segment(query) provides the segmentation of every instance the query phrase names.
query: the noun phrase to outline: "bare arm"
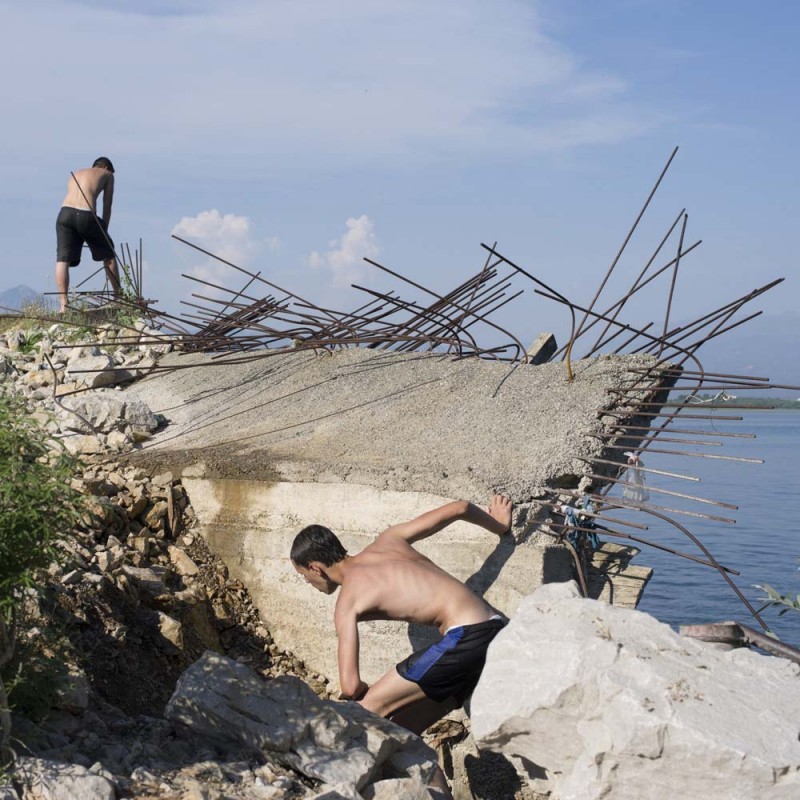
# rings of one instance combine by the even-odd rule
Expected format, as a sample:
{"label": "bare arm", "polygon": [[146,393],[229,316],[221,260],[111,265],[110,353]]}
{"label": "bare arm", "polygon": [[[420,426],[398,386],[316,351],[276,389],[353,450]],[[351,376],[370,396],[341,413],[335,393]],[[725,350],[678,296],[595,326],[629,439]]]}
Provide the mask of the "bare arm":
{"label": "bare arm", "polygon": [[356,609],[344,594],[339,597],[336,607],[334,619],[338,640],[338,666],[341,698],[348,700],[359,700],[366,692],[369,686],[360,678],[359,659],[359,639]]}
{"label": "bare arm", "polygon": [[411,544],[434,534],[456,521],[461,520],[475,524],[497,535],[503,535],[510,530],[512,505],[510,499],[501,495],[494,495],[486,511],[465,500],[453,501],[407,522],[392,526],[384,531],[379,538],[388,537],[402,538]]}
{"label": "bare arm", "polygon": [[114,188],[114,175],[108,172],[106,182],[103,191],[103,209],[102,220],[107,231],[110,223],[111,212],[113,200]]}

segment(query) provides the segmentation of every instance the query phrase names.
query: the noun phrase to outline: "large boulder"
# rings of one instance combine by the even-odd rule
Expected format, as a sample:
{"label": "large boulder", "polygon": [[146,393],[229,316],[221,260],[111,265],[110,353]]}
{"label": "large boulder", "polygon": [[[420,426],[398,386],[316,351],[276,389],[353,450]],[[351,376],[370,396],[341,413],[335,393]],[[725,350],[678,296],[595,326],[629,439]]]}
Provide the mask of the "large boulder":
{"label": "large boulder", "polygon": [[69,361],[65,374],[65,378],[93,389],[130,381],[132,377],[131,373],[126,370],[117,368],[113,359],[104,352],[97,355],[87,355],[83,354],[79,357]]}
{"label": "large boulder", "polygon": [[92,428],[106,433],[118,427],[125,411],[125,402],[113,395],[109,394],[90,393],[71,397],[64,400],[62,404],[73,413],[62,411],[63,425],[64,429],[87,433],[91,432]]}
{"label": "large boulder", "polygon": [[373,782],[402,777],[425,787],[436,769],[436,755],[418,737],[389,721],[377,717],[354,703],[337,703],[321,700],[299,678],[285,677],[265,681],[246,666],[214,652],[208,651],[182,675],[165,712],[168,719],[202,737],[232,746],[235,753],[269,753],[283,763],[311,778],[332,786],[344,784],[356,792]]}
{"label": "large boulder", "polygon": [[560,800],[675,798],[787,800],[800,796],[800,665],[747,650],[723,651],[681,636],[649,615],[581,598],[574,583],[544,585],[522,603],[512,621],[492,643],[483,677],[472,699],[473,731],[477,745],[523,759],[535,775],[535,764],[546,771],[550,788]]}

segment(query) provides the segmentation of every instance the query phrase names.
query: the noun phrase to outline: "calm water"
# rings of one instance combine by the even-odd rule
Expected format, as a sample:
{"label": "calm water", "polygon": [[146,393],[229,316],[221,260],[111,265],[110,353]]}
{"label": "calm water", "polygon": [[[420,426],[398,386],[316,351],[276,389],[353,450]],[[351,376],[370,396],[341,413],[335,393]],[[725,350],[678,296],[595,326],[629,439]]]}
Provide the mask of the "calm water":
{"label": "calm water", "polygon": [[[761,593],[753,584],[769,583],[782,594],[800,592],[800,506],[798,488],[800,469],[800,411],[713,411],[708,413],[744,416],[742,421],[703,420],[676,422],[675,427],[709,431],[756,434],[756,439],[692,435],[683,437],[721,442],[722,447],[694,446],[655,442],[651,447],[763,459],[763,465],[651,453],[643,454],[644,466],[701,478],[699,483],[647,473],[648,488],[662,488],[738,505],[738,511],[674,498],[651,491],[649,503],[736,519],[733,525],[665,512],[698,537],[719,562],[742,573],[731,578],[757,610]],[[758,623],[716,570],[643,545],[637,562],[654,567],[654,575],[647,587],[639,608],[671,625],[734,620],[758,629]],[[646,533],[620,527],[616,529],[695,555],[702,555],[686,536],[659,519],[650,518]],[[791,611],[779,618],[776,610],[766,609],[761,617],[786,642],[800,647],[800,612]],[[641,523],[646,515],[637,514],[626,518]],[[611,516],[623,516],[615,510]]]}

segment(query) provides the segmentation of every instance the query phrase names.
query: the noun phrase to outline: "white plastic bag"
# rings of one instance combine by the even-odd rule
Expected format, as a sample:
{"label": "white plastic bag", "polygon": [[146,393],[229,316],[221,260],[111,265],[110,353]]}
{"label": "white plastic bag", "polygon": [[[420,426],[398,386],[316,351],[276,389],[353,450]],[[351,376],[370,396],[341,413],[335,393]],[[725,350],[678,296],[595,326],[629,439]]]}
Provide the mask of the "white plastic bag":
{"label": "white plastic bag", "polygon": [[647,489],[644,471],[641,469],[644,465],[637,453],[627,452],[628,460],[627,480],[630,485],[626,485],[623,490],[623,499],[634,504],[644,504],[649,498],[649,490]]}

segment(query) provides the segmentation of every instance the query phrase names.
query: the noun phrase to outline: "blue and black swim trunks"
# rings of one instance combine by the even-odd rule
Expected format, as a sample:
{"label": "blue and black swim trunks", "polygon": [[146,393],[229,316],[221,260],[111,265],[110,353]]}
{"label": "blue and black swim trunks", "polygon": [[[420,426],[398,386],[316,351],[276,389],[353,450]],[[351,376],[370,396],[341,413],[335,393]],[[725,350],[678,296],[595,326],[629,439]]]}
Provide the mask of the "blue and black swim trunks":
{"label": "blue and black swim trunks", "polygon": [[504,619],[494,617],[486,622],[450,628],[439,641],[414,653],[395,667],[401,677],[418,684],[427,697],[439,703],[454,697],[461,706],[474,690],[485,664],[488,646],[506,623]]}

